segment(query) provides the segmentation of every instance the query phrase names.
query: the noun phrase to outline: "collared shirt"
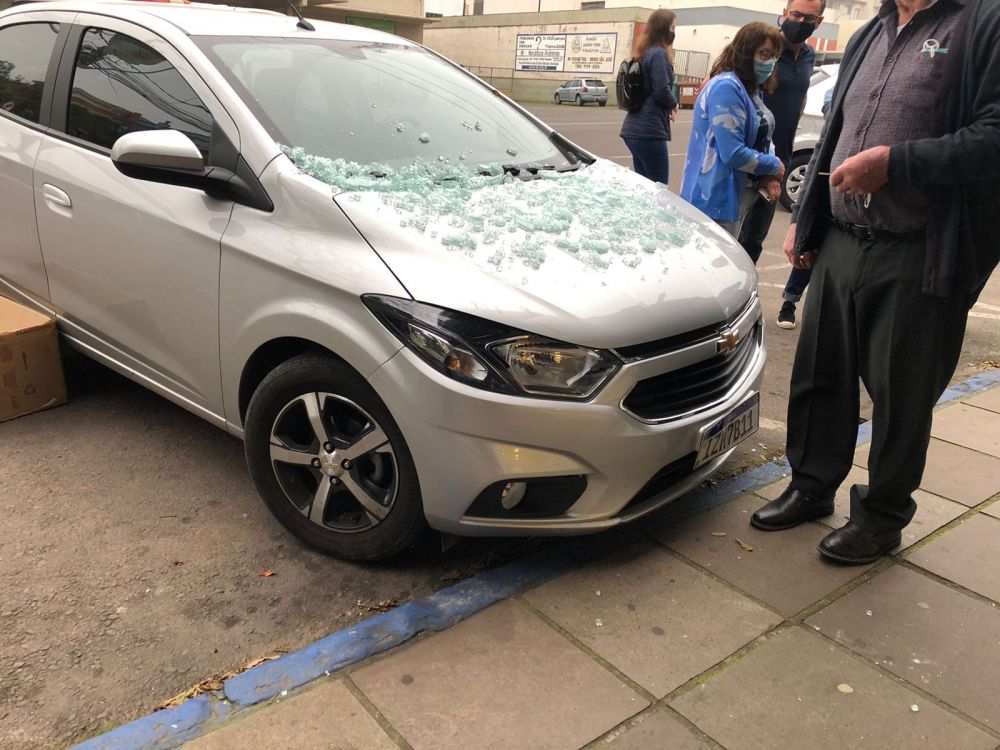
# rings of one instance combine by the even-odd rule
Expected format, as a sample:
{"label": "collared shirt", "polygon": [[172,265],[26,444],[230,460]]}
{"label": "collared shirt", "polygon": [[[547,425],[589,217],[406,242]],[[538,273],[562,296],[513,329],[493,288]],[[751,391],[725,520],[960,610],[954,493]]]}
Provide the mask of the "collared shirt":
{"label": "collared shirt", "polygon": [[808,44],[803,44],[797,56],[794,50],[789,47],[784,49],[777,62],[777,71],[778,87],[773,94],[764,93],[764,103],[773,114],[775,120],[772,138],[777,156],[787,165],[791,157],[795,134],[798,126],[814,67],[816,54]]}
{"label": "collared shirt", "polygon": [[[830,165],[832,172],[849,157],[869,148],[936,136],[934,131],[935,109],[942,104],[935,99],[938,83],[965,0],[940,0],[920,11],[900,31],[895,0],[885,0],[880,10],[881,27],[843,98],[843,124]],[[834,218],[844,222],[871,226],[877,229],[902,233],[925,229],[929,198],[926,192],[902,182],[890,183],[871,195],[867,208],[865,196],[850,196],[831,190],[831,211]]]}

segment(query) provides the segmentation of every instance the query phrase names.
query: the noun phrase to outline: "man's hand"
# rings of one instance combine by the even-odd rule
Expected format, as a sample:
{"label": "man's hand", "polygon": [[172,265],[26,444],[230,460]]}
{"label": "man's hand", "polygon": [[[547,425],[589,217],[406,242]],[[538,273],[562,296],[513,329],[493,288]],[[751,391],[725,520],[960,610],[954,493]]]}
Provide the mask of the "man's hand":
{"label": "man's hand", "polygon": [[787,258],[791,264],[798,269],[806,269],[811,267],[812,261],[813,253],[807,251],[798,256],[795,252],[796,229],[797,225],[793,222],[789,227],[785,240],[783,248]]}
{"label": "man's hand", "polygon": [[876,192],[888,182],[889,146],[877,146],[861,152],[843,162],[830,176],[830,185],[839,192],[851,195],[862,195]]}

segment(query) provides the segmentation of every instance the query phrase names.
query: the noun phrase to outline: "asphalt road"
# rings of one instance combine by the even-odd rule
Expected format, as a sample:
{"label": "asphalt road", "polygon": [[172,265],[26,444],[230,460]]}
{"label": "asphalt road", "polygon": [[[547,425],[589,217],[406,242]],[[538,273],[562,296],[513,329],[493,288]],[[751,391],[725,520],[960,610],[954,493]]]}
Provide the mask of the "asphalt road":
{"label": "asphalt road", "polygon": [[[75,358],[66,362],[71,399],[64,407],[0,425],[0,737],[3,750],[57,747],[140,715],[210,675],[238,668],[250,660],[297,648],[394,603],[446,586],[458,577],[552,542],[469,540],[443,554],[431,538],[409,556],[390,564],[361,566],[330,559],[304,549],[269,516],[246,474],[240,443],[170,403],[95,364]],[[780,212],[759,267],[769,350],[759,436],[739,450],[729,469],[744,467],[782,450],[788,374],[797,334],[773,326],[788,268],[779,249],[788,215]],[[617,135],[622,113],[612,108],[531,107],[573,140],[626,166],[631,159]],[[1000,350],[1000,281],[994,280],[973,312],[957,381],[979,368]],[[677,192],[691,115],[685,111],[677,124],[671,152],[671,187]]]}

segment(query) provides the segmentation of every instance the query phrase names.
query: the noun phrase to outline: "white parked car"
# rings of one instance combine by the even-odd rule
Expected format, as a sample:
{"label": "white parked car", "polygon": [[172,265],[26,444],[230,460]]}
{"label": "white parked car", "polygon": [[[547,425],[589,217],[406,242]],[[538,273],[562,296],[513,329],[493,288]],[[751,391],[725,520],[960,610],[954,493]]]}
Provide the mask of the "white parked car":
{"label": "white parked car", "polygon": [[811,79],[804,110],[795,135],[792,158],[786,170],[780,199],[785,208],[790,210],[792,205],[797,199],[799,191],[803,185],[808,164],[825,123],[823,105],[828,92],[832,91],[837,81],[840,64],[816,66]]}
{"label": "white parked car", "polygon": [[456,535],[579,534],[643,517],[704,480],[757,425],[758,393],[765,356],[754,268],[740,247],[705,217],[656,184],[583,151],[478,79],[419,45],[376,31],[245,9],[160,3],[70,1],[21,5],[0,14],[0,292],[56,316],[62,336],[71,345],[243,440],[250,472],[273,515],[304,542],[332,554],[360,560],[403,551],[426,525]]}

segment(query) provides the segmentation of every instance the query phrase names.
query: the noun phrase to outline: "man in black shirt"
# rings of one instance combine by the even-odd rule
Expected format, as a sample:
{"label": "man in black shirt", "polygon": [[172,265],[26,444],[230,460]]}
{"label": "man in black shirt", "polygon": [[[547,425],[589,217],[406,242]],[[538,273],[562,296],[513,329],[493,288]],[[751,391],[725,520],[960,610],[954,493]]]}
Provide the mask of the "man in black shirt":
{"label": "man in black shirt", "polygon": [[[787,168],[791,158],[795,133],[803,110],[815,59],[815,53],[806,41],[822,22],[826,0],[790,0],[780,19],[780,27],[786,44],[777,64],[778,87],[772,94],[764,93],[764,102],[774,115],[775,125],[773,140],[776,154]],[[758,260],[774,215],[776,204],[759,195],[747,213],[740,232],[740,242],[755,264]]]}
{"label": "man in black shirt", "polygon": [[873,402],[873,424],[867,483],[851,487],[850,521],[820,542],[820,554],[838,563],[867,564],[897,548],[917,508],[912,494],[920,484],[929,443],[934,405],[952,377],[960,356],[968,312],[1000,260],[1000,224],[995,217],[1000,200],[1000,0],[883,0],[878,16],[855,34],[845,51],[826,126],[816,146],[785,242],[785,253],[796,268],[812,268],[811,286],[792,372],[789,400],[787,453],[793,480],[781,496],[752,515],[753,526],[776,531],[834,513],[835,492],[849,473],[856,448],[860,377]]}

